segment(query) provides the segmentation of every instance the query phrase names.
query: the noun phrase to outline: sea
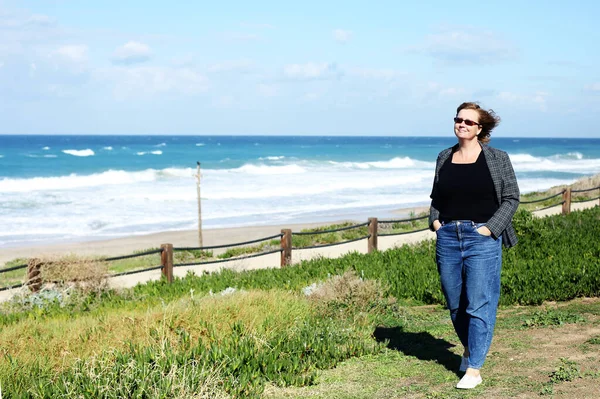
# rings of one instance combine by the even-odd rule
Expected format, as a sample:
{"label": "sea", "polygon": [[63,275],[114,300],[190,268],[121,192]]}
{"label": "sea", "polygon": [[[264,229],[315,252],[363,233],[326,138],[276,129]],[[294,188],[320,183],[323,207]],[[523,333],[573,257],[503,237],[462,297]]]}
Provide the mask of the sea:
{"label": "sea", "polygon": [[[373,216],[381,219],[402,218],[393,210],[428,205],[437,153],[457,142],[455,137],[414,137],[266,136],[180,136],[0,135],[0,248],[95,240],[178,230],[197,229],[201,211],[202,229],[330,221],[347,219],[361,221]],[[579,178],[600,173],[600,138],[505,138],[492,138],[490,145],[509,152],[522,193],[546,189],[559,184],[570,184]],[[196,177],[200,162],[200,180]]]}

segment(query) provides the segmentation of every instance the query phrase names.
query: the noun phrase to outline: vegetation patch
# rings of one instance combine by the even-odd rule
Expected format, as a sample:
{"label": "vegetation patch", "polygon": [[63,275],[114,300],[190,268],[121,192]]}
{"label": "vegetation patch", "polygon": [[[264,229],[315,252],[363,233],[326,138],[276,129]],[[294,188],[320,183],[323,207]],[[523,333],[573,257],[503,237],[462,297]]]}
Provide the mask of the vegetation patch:
{"label": "vegetation patch", "polygon": [[576,313],[555,309],[546,309],[544,310],[536,311],[532,316],[525,319],[523,326],[528,327],[557,326],[568,324],[577,323],[587,321],[584,317]]}
{"label": "vegetation patch", "polygon": [[554,386],[563,382],[569,382],[582,377],[581,372],[577,363],[569,360],[565,358],[560,358],[561,365],[554,371],[549,375],[549,380],[542,388],[539,395],[550,395],[554,394]]}

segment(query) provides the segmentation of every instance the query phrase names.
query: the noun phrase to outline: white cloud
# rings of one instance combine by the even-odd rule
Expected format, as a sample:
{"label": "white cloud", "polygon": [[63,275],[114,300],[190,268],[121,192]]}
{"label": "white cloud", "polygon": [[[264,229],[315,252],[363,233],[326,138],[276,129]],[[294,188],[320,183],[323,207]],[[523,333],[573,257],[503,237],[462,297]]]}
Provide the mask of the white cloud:
{"label": "white cloud", "polygon": [[550,93],[542,91],[538,91],[532,94],[523,94],[505,91],[498,93],[497,97],[501,100],[509,103],[524,106],[534,106],[543,112],[547,112],[547,100],[550,96]]}
{"label": "white cloud", "polygon": [[66,35],[65,31],[55,23],[53,19],[44,15],[33,15],[21,12],[15,12],[2,10],[2,0],[0,0],[0,56],[26,55],[28,57],[34,56],[43,47],[47,54],[47,49],[55,43],[63,42]]}
{"label": "white cloud", "polygon": [[284,66],[284,76],[291,79],[308,80],[327,79],[332,79],[340,77],[342,74],[335,63],[308,63],[306,64],[292,64]]}
{"label": "white cloud", "polygon": [[596,92],[600,92],[600,82],[596,82],[585,86],[585,90],[587,91]]}
{"label": "white cloud", "polygon": [[516,46],[492,33],[488,32],[462,28],[461,30],[452,30],[448,29],[435,34],[428,35],[422,44],[413,47],[408,50],[428,55],[439,61],[449,64],[490,64],[502,62],[516,58],[518,51]]}
{"label": "white cloud", "polygon": [[352,36],[352,32],[347,30],[339,29],[335,29],[333,32],[333,36],[336,42],[345,43],[349,41],[350,40]]}
{"label": "white cloud", "polygon": [[36,14],[32,15],[28,18],[26,23],[31,25],[46,26],[52,25],[55,24],[55,20],[52,18],[48,16],[39,14]]}
{"label": "white cloud", "polygon": [[143,43],[138,42],[134,41],[129,41],[122,46],[117,48],[113,54],[112,59],[114,63],[119,64],[130,64],[141,63],[146,61],[150,59],[152,52],[149,46]]}
{"label": "white cloud", "polygon": [[58,48],[55,53],[61,57],[69,61],[77,63],[81,63],[87,61],[88,46],[82,45],[65,45]]}
{"label": "white cloud", "polygon": [[203,75],[194,69],[185,67],[157,67],[140,66],[136,67],[117,67],[95,71],[95,79],[102,81],[109,81],[113,83],[115,88],[114,93],[117,98],[122,99],[133,97],[164,94],[170,93],[174,94],[195,95],[204,92],[208,89],[209,83],[208,79]]}
{"label": "white cloud", "polygon": [[444,86],[436,82],[429,82],[427,85],[427,93],[432,94],[442,97],[454,97],[463,96],[465,93],[465,89],[458,87],[450,87]]}

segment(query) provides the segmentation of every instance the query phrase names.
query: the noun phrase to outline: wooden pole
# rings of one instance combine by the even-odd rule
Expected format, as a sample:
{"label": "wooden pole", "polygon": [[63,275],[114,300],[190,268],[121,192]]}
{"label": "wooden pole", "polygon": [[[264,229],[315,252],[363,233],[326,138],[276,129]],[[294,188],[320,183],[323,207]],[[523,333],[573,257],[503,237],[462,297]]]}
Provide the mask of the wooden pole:
{"label": "wooden pole", "polygon": [[570,213],[571,207],[571,188],[568,188],[563,191],[563,195],[562,214],[566,215]]}
{"label": "wooden pole", "polygon": [[291,265],[292,261],[292,233],[291,229],[282,229],[281,232],[284,235],[281,239],[281,262],[280,264],[281,268]]}
{"label": "wooden pole", "polygon": [[162,251],[161,256],[162,274],[166,279],[168,283],[172,283],[173,279],[173,244],[162,244],[161,247]]}
{"label": "wooden pole", "polygon": [[199,247],[203,246],[202,223],[201,200],[201,195],[200,184],[201,180],[200,165],[201,165],[199,161],[197,161],[197,172],[196,176],[197,180],[197,186],[198,208],[198,229]]}
{"label": "wooden pole", "polygon": [[42,285],[41,268],[42,264],[40,260],[41,259],[33,258],[28,261],[27,276],[27,285],[32,292],[37,292],[40,290]]}
{"label": "wooden pole", "polygon": [[378,247],[377,239],[378,235],[378,219],[373,217],[372,217],[368,219],[369,223],[368,227],[370,238],[369,236],[368,243],[368,253],[372,253],[373,251],[377,251]]}

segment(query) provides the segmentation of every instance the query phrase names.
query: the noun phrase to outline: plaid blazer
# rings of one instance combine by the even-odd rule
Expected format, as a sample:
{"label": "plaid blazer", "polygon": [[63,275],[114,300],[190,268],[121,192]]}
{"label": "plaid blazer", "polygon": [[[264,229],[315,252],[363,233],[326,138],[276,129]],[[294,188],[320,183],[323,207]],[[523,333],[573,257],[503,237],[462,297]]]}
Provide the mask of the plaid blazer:
{"label": "plaid blazer", "polygon": [[[515,174],[509,158],[506,152],[487,146],[486,144],[480,143],[487,164],[493,181],[498,202],[500,204],[499,208],[486,224],[494,237],[498,237],[502,236],[504,246],[511,247],[515,245],[518,240],[514,229],[512,225],[512,219],[518,207],[520,199],[520,194]],[[433,232],[433,221],[439,218],[439,212],[435,207],[436,195],[440,169],[445,162],[458,147],[458,143],[455,146],[444,150],[437,157],[435,174],[432,192],[431,196],[432,200],[429,218],[429,227]]]}

